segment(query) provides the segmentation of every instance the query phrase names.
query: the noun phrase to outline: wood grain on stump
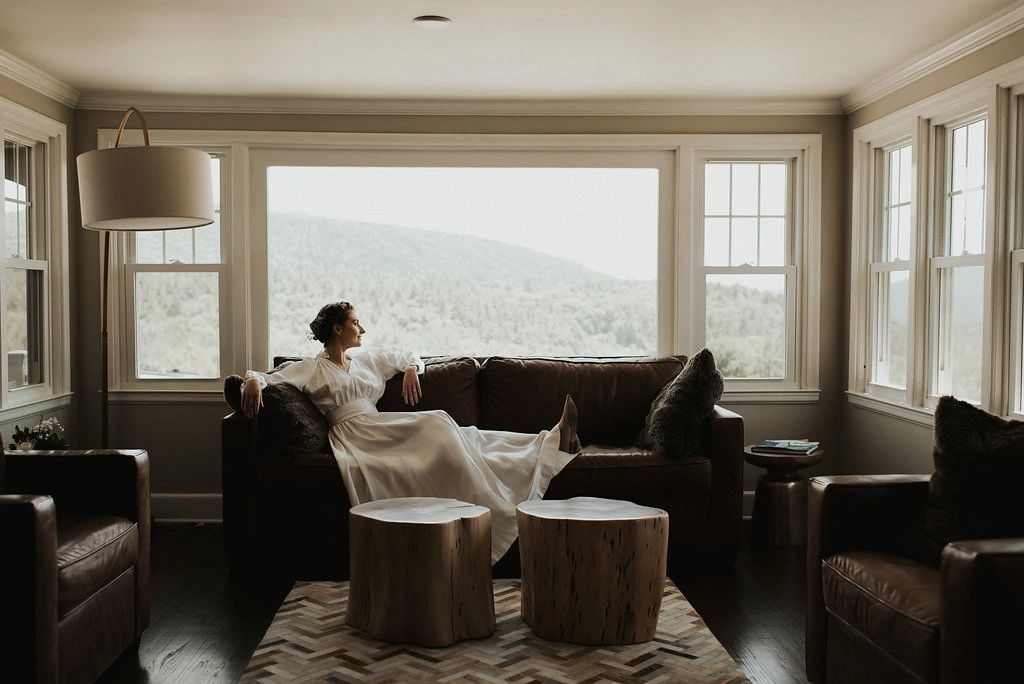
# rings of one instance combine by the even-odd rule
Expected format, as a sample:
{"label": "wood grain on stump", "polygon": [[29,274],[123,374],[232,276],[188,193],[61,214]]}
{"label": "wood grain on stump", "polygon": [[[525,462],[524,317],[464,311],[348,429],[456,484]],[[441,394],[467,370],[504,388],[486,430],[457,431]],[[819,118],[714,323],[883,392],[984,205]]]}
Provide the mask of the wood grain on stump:
{"label": "wood grain on stump", "polygon": [[350,596],[347,611],[347,623],[383,641],[441,647],[466,638],[481,638],[494,634],[495,622],[490,558],[491,548],[490,512],[487,508],[450,499],[428,498],[395,498],[363,504],[350,509]]}
{"label": "wood grain on stump", "polygon": [[522,571],[522,618],[543,639],[591,645],[631,644],[654,639],[665,584],[669,518],[665,511],[623,501],[577,496],[567,500],[535,500],[522,503],[516,508]]}

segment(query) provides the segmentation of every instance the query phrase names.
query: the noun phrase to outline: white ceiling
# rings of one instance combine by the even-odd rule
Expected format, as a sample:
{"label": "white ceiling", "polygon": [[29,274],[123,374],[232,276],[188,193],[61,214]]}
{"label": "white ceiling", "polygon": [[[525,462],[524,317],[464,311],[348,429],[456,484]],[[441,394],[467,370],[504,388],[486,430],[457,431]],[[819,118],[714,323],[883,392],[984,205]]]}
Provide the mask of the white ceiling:
{"label": "white ceiling", "polygon": [[[83,92],[372,99],[555,99],[706,98],[748,96],[777,98],[840,97],[1015,2],[1006,0],[437,0],[1,0],[0,5],[0,48]],[[416,28],[410,19],[421,14],[443,14],[453,20],[445,30]]]}

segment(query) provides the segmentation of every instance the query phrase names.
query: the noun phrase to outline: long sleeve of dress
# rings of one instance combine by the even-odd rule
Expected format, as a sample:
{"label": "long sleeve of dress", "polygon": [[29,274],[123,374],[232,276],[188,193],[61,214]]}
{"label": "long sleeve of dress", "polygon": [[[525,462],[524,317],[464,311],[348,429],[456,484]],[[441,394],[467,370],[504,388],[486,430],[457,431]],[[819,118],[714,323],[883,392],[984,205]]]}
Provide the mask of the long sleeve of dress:
{"label": "long sleeve of dress", "polygon": [[300,390],[308,383],[316,367],[316,361],[312,358],[305,358],[300,361],[292,363],[278,371],[271,373],[263,373],[252,370],[246,370],[245,379],[256,378],[262,390],[270,383],[287,384]]}
{"label": "long sleeve of dress", "polygon": [[397,373],[402,372],[410,368],[416,368],[418,374],[423,374],[425,366],[423,362],[417,354],[411,351],[397,352],[379,352],[371,351],[367,353],[370,361],[382,378],[386,381]]}

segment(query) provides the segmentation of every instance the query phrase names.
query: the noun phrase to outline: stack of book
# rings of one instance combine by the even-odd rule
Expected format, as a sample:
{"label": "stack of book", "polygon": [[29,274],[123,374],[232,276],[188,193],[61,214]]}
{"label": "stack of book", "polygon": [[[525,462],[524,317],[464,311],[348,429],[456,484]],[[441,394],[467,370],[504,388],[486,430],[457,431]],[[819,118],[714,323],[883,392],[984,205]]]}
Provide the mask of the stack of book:
{"label": "stack of book", "polygon": [[819,446],[819,442],[801,439],[799,440],[763,440],[752,447],[751,451],[758,453],[796,454],[805,455],[810,454],[816,451]]}

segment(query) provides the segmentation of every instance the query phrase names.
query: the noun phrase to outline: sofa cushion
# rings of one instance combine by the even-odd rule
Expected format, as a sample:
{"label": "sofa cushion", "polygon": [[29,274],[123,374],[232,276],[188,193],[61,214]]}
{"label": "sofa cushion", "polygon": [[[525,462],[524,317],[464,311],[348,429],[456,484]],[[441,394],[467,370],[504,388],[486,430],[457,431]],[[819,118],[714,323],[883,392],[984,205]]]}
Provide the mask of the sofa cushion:
{"label": "sofa cushion", "polygon": [[513,358],[493,357],[486,360],[480,371],[481,405],[479,427],[532,434],[553,427],[560,419],[566,394],[573,397],[579,412],[578,433],[583,444],[597,443],[624,447],[635,443],[651,403],[665,384],[678,374],[684,365],[681,357],[634,357],[561,359],[547,358]]}
{"label": "sofa cushion", "polygon": [[1018,501],[1018,485],[1024,478],[1024,422],[1004,419],[990,414],[969,403],[946,396],[941,398],[935,411],[934,444],[933,454],[935,470],[930,480],[927,506],[925,512],[925,560],[937,568],[944,545],[952,541],[1024,536],[1024,508]]}
{"label": "sofa cushion", "polygon": [[126,519],[112,516],[57,517],[57,554],[58,612],[60,617],[64,616],[127,569],[135,564],[138,556],[138,525]]}
{"label": "sofa cushion", "polygon": [[545,498],[567,498],[579,495],[624,499],[634,501],[638,498],[646,498],[658,492],[671,492],[675,494],[708,493],[711,486],[711,462],[705,459],[682,462],[670,460],[652,451],[634,447],[619,447],[603,445],[588,445],[552,480]]}
{"label": "sofa cushion", "polygon": [[822,561],[822,584],[826,609],[876,646],[926,681],[936,681],[939,650],[940,596],[940,573],[935,568],[901,557],[874,551],[852,551],[835,555]]}
{"label": "sofa cushion", "polygon": [[433,357],[425,360],[425,371],[421,377],[422,399],[416,406],[409,406],[403,401],[401,392],[403,377],[400,373],[388,381],[384,394],[377,404],[378,410],[393,412],[405,411],[444,410],[462,427],[476,425],[479,419],[479,397],[477,387],[479,364],[475,359],[466,357]]}
{"label": "sofa cushion", "polygon": [[640,446],[652,449],[672,459],[682,459],[695,457],[699,451],[704,423],[713,411],[724,390],[724,379],[716,367],[712,353],[706,347],[688,361],[681,372],[661,390],[653,402],[638,440]]}

